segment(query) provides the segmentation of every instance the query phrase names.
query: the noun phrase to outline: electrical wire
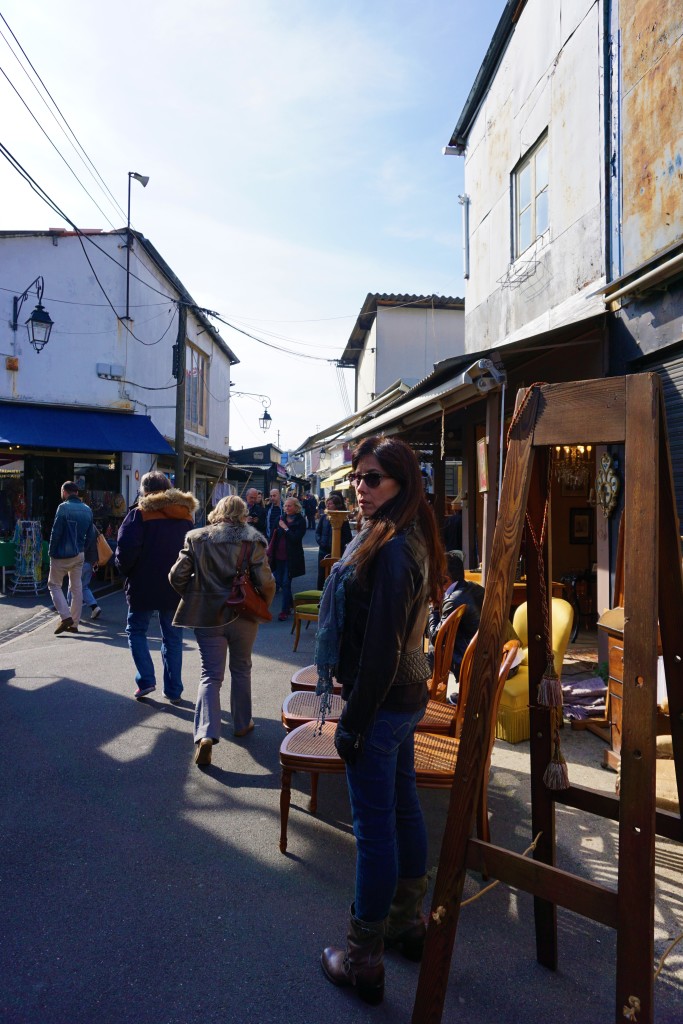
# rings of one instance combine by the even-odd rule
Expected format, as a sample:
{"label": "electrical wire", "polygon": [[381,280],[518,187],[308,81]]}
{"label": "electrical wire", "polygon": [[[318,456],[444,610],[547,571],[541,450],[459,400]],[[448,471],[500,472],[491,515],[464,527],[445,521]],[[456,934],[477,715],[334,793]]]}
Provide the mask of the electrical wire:
{"label": "electrical wire", "polygon": [[307,353],[299,353],[268,341],[253,334],[241,328],[226,320],[214,311],[203,310],[207,315],[211,316],[232,329],[269,348],[291,355],[315,361],[322,361],[328,363],[334,362],[334,360],[324,357],[311,355]]}
{"label": "electrical wire", "polygon": [[71,173],[86,194],[92,201],[102,215],[112,228],[114,227],[113,223],[102,209],[86,187],[40,122],[2,67],[0,67],[0,72],[12,88],[52,147]]}
{"label": "electrical wire", "polygon": [[[125,212],[121,207],[77,137],[53,96],[27,54],[5,17],[0,13],[0,17],[9,31],[31,69],[55,108],[76,144],[99,180],[104,189],[119,212],[125,217]],[[0,32],[8,47],[47,108],[55,120],[59,124],[53,112],[31,78],[3,33]],[[60,124],[60,129],[66,134]]]}

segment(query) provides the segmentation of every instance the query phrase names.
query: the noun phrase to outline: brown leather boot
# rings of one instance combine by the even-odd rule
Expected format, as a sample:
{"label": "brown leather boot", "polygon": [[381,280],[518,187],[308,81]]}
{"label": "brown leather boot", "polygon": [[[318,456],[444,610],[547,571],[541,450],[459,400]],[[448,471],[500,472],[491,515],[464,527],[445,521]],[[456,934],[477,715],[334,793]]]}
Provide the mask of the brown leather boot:
{"label": "brown leather boot", "polygon": [[364,922],[354,916],[354,908],[352,906],[346,950],[330,946],[324,950],[321,957],[322,968],[328,979],[335,985],[355,987],[357,993],[362,1000],[373,1005],[381,1003],[384,993],[383,938],[384,928],[384,921],[374,922]]}
{"label": "brown leather boot", "polygon": [[422,912],[422,906],[428,885],[428,875],[413,879],[399,879],[386,924],[384,944],[386,948],[398,948],[407,959],[416,962],[421,961],[426,934],[426,920]]}

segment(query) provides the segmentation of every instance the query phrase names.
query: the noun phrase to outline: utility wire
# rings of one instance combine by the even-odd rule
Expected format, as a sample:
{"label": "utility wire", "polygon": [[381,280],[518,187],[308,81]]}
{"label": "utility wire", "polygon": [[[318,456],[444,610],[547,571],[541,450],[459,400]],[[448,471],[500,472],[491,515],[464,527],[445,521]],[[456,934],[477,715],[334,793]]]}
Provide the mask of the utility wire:
{"label": "utility wire", "polygon": [[[5,18],[0,11],[0,17],[9,31],[31,69],[63,121],[76,144],[113,202],[113,204],[125,218],[126,215],[75,134],[69,123],[32,62]],[[40,92],[24,67],[4,35],[0,33],[22,69],[40,97]],[[48,110],[50,109],[45,99],[41,95],[41,99],[45,104]],[[50,110],[51,115],[57,120],[54,113]]]}
{"label": "utility wire", "polygon": [[0,72],[4,77],[25,107],[28,112],[53,148],[84,191],[96,206],[99,211],[112,228],[114,227],[112,222],[102,209],[83,183],[49,135],[10,79],[2,67],[0,67]]}

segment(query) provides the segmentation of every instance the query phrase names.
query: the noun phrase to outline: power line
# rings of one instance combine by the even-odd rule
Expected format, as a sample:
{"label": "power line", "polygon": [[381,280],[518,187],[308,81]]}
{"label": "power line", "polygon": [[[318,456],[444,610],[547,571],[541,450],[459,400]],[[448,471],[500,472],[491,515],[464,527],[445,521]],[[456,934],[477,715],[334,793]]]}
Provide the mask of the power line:
{"label": "power line", "polygon": [[[99,180],[104,189],[117,209],[125,217],[126,215],[77,137],[53,96],[35,67],[10,26],[1,12],[0,17],[15,41],[28,64],[63,121],[76,144]],[[35,84],[32,80],[5,36],[0,33],[22,69],[56,122],[59,123]],[[60,128],[65,135],[64,130],[60,124]]]}

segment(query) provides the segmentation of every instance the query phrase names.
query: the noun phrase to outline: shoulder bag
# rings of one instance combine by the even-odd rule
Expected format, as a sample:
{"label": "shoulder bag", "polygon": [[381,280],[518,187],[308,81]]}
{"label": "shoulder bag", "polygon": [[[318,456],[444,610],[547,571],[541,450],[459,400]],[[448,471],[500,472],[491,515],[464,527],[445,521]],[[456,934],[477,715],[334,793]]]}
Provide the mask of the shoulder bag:
{"label": "shoulder bag", "polygon": [[106,564],[112,556],[113,552],[110,546],[100,531],[97,531],[96,537],[96,541],[98,560],[98,564],[102,566]]}
{"label": "shoulder bag", "polygon": [[226,607],[248,621],[254,621],[259,623],[272,621],[272,616],[265,601],[255,586],[251,579],[249,568],[249,559],[253,544],[243,541],[241,549],[236,572],[230,593],[224,603]]}

